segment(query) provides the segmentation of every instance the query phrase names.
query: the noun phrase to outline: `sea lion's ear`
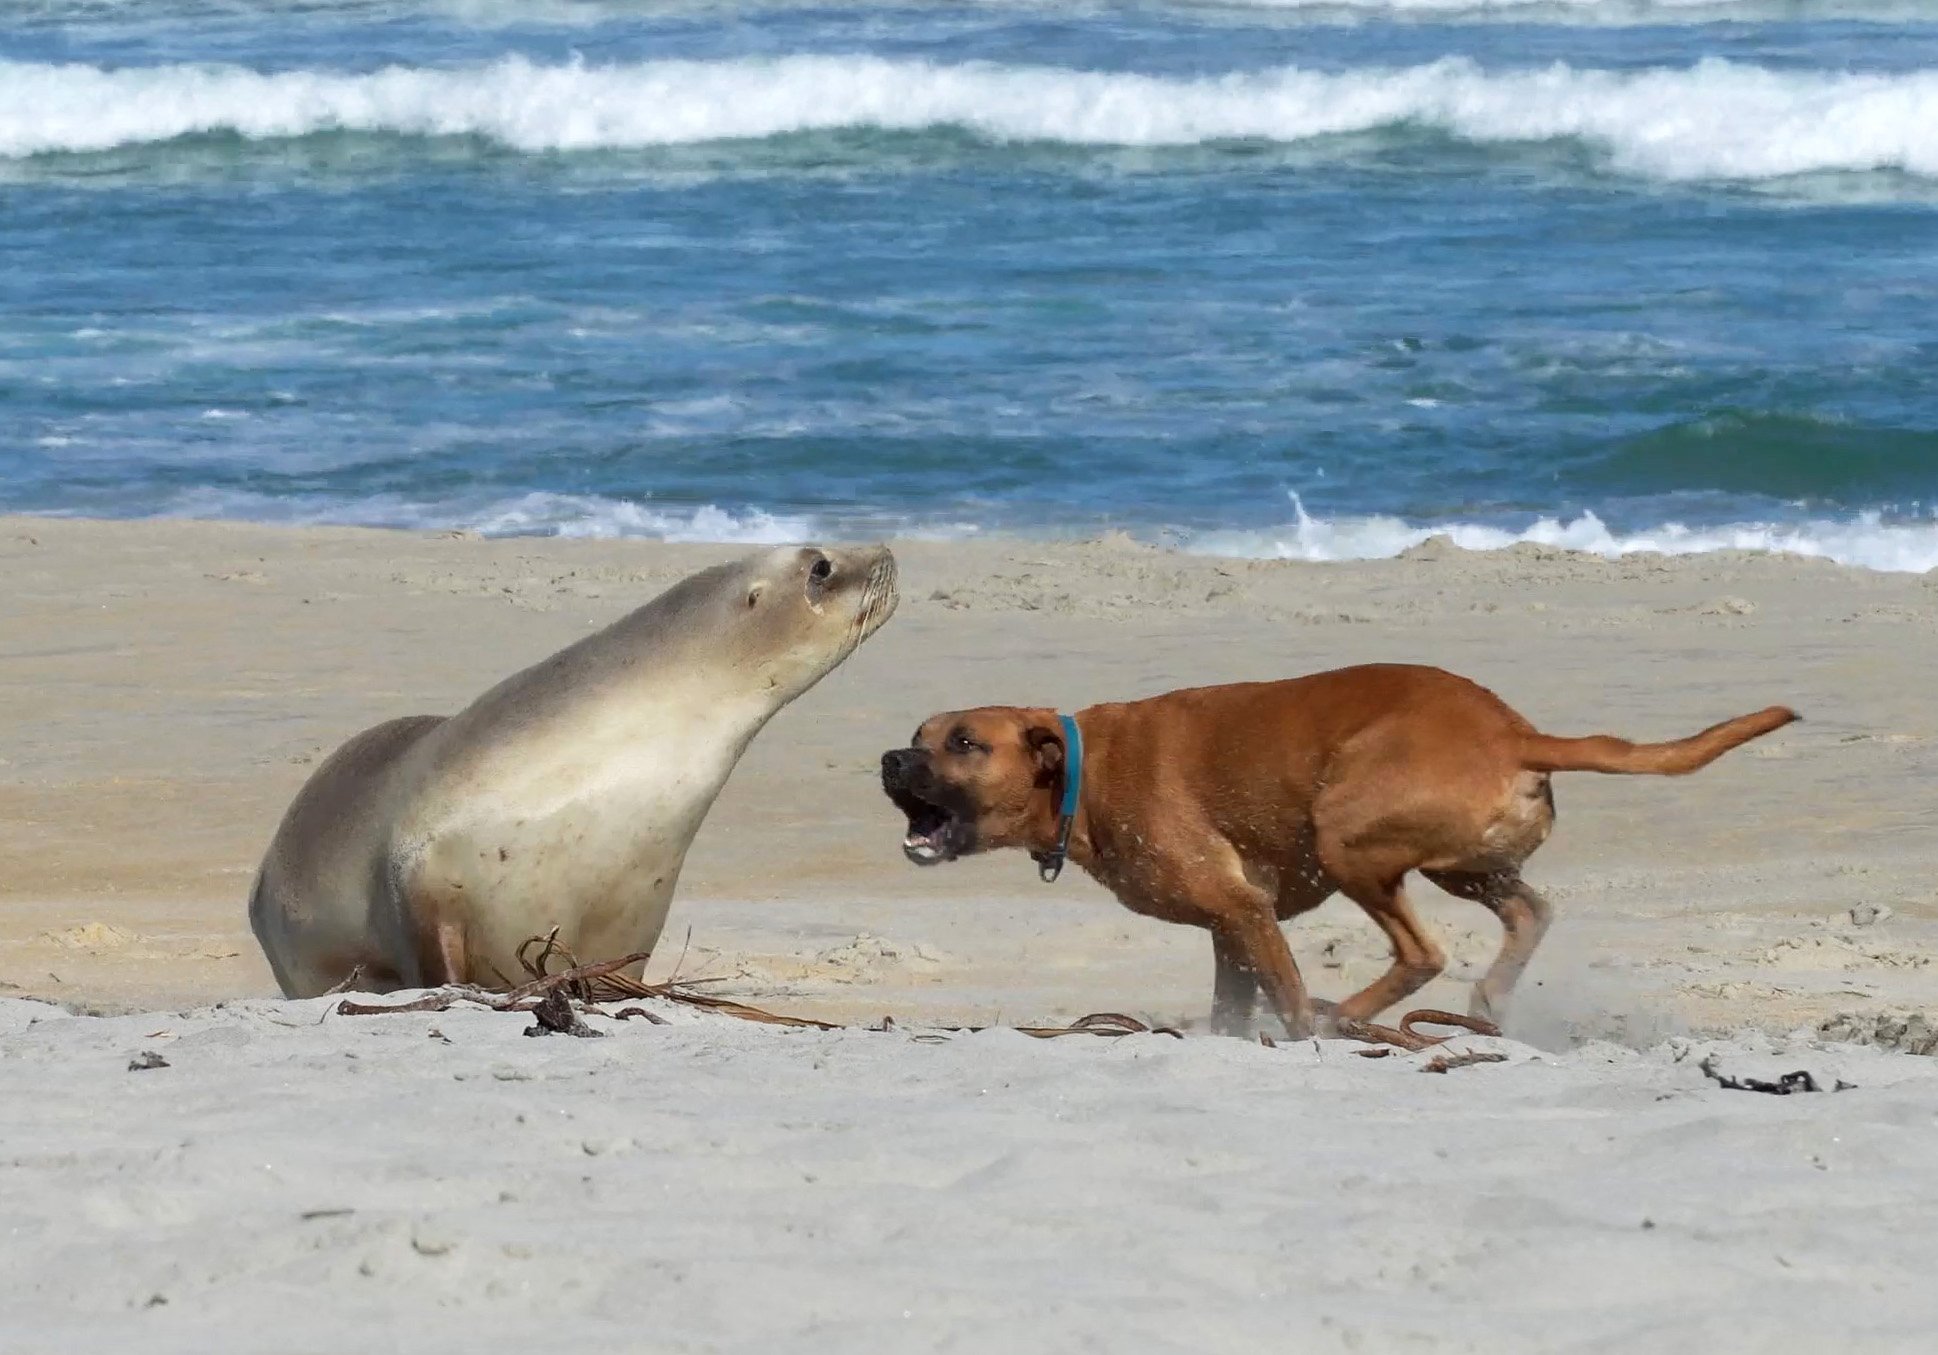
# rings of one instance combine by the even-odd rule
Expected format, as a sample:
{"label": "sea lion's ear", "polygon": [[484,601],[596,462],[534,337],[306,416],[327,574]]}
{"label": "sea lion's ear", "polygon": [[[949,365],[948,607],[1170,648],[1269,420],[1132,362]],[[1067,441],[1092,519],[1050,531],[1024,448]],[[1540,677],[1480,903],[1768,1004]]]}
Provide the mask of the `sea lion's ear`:
{"label": "sea lion's ear", "polygon": [[1046,777],[1055,775],[1064,766],[1065,754],[1064,738],[1060,727],[1052,723],[1037,723],[1026,729],[1025,738],[1035,756],[1040,773]]}

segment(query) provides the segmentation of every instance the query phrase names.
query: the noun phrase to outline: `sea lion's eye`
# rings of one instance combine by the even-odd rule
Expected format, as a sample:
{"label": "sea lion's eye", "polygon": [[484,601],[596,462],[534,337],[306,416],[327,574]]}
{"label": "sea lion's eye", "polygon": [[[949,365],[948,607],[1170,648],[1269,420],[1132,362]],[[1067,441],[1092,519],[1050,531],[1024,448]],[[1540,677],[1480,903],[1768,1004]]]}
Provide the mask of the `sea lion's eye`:
{"label": "sea lion's eye", "polygon": [[754,608],[758,603],[761,593],[761,588],[755,587],[748,592],[746,600],[746,604],[749,609]]}
{"label": "sea lion's eye", "polygon": [[825,583],[834,573],[832,562],[825,557],[821,557],[816,560],[809,570],[809,578],[816,583]]}

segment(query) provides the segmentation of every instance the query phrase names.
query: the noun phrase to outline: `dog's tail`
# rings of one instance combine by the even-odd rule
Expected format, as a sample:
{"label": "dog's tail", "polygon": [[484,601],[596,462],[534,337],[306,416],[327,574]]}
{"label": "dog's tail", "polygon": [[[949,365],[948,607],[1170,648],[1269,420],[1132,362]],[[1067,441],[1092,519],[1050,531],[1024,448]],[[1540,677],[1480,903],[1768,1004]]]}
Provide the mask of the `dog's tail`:
{"label": "dog's tail", "polygon": [[1670,742],[1638,744],[1607,735],[1572,738],[1557,737],[1531,732],[1523,736],[1521,759],[1525,769],[1538,772],[1585,771],[1619,774],[1685,775],[1705,767],[1726,752],[1801,718],[1793,710],[1778,705],[1716,724],[1692,736]]}

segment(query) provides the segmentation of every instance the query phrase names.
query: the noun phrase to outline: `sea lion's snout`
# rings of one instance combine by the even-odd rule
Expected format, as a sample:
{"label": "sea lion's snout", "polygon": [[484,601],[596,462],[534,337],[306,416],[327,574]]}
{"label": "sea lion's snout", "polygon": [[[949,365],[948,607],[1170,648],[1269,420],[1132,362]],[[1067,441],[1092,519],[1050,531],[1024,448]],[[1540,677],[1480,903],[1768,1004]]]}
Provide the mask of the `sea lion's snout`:
{"label": "sea lion's snout", "polygon": [[867,597],[870,617],[869,634],[888,619],[899,605],[898,565],[892,552],[885,544],[874,548],[869,552]]}
{"label": "sea lion's snout", "polygon": [[811,597],[817,590],[837,592],[845,588],[853,590],[857,644],[867,639],[891,617],[899,603],[897,563],[886,544],[838,551],[823,551],[808,568],[808,585]]}

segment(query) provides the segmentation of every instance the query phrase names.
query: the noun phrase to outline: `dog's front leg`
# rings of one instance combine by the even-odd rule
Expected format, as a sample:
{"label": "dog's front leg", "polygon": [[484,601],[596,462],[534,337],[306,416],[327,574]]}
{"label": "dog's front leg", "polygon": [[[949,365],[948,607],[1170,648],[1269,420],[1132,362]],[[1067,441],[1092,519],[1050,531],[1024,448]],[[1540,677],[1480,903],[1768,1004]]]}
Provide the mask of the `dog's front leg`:
{"label": "dog's front leg", "polygon": [[1244,1038],[1254,1033],[1252,1027],[1258,992],[1258,977],[1242,944],[1226,929],[1213,927],[1211,931],[1216,969],[1211,1028],[1214,1034]]}
{"label": "dog's front leg", "polygon": [[1314,1035],[1314,1009],[1289,946],[1268,901],[1255,906],[1247,906],[1220,920],[1220,929],[1241,952],[1243,960],[1264,990],[1290,1039],[1301,1040]]}
{"label": "dog's front leg", "polygon": [[1217,968],[1213,1021],[1217,1033],[1248,1034],[1242,1023],[1233,1028],[1227,1022],[1247,1022],[1257,991],[1261,987],[1291,1039],[1304,1039],[1313,1035],[1314,1015],[1302,978],[1277,921],[1277,897],[1251,876],[1243,859],[1229,841],[1209,831],[1194,833],[1176,824],[1164,851],[1153,856],[1133,882],[1115,881],[1119,899],[1140,914],[1206,927],[1213,933]]}

